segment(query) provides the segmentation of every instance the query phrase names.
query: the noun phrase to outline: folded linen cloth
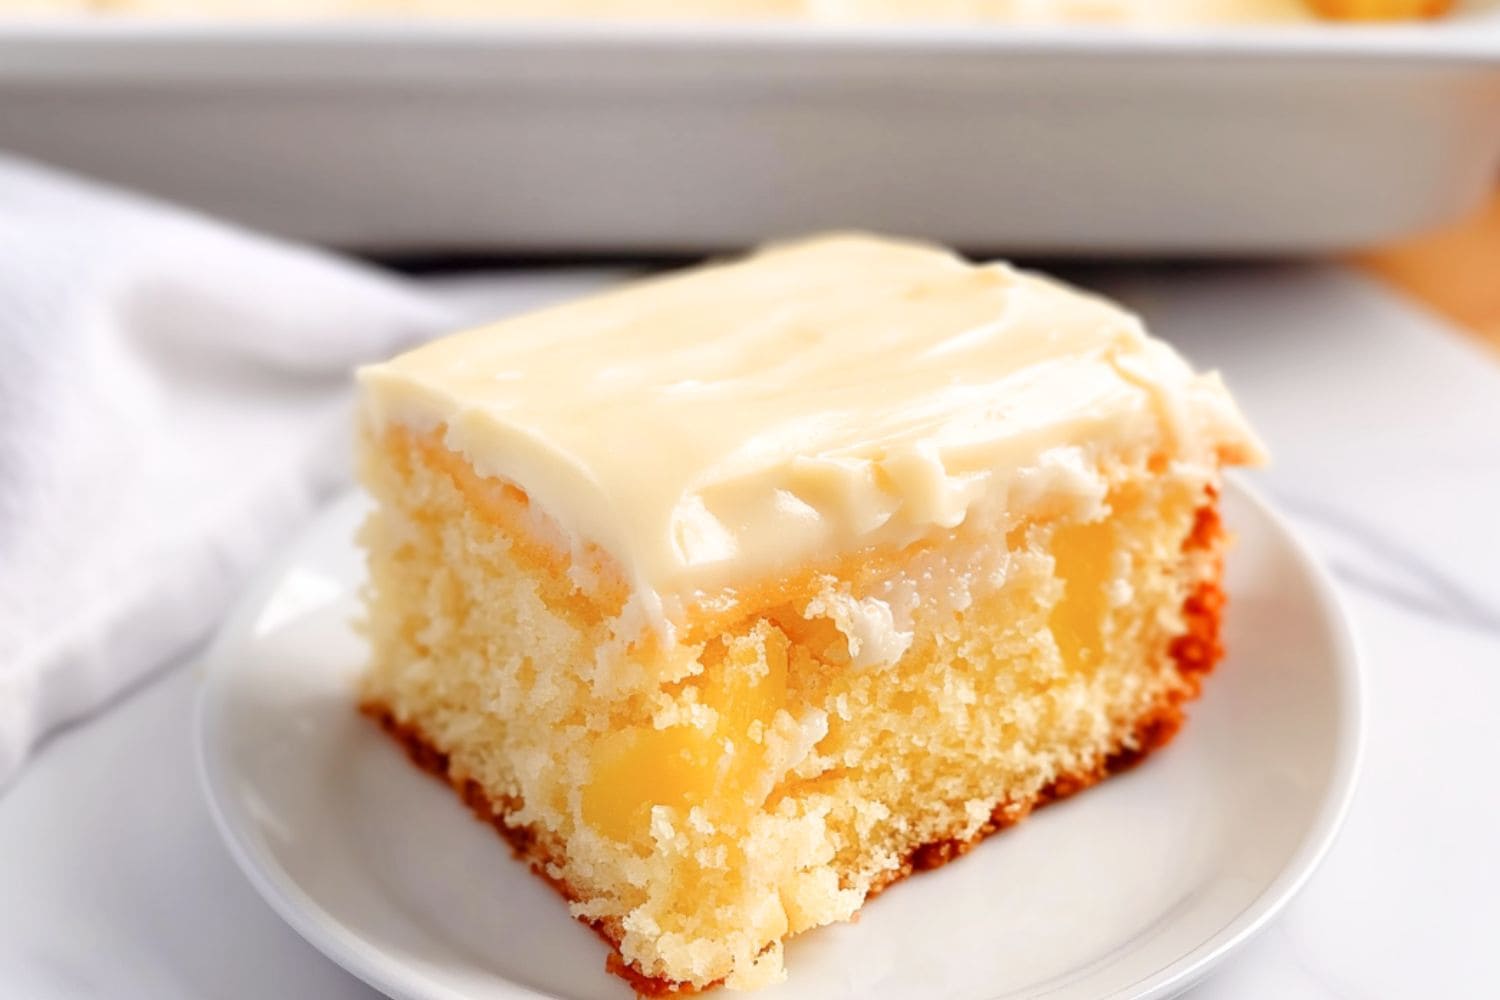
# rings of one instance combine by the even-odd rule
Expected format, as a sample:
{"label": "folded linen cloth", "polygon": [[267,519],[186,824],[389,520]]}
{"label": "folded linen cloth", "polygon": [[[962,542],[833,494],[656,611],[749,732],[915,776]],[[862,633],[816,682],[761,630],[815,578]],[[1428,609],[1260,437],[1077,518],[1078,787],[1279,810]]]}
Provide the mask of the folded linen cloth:
{"label": "folded linen cloth", "polygon": [[0,156],[0,788],[15,774],[29,749],[51,729],[98,708],[206,635],[257,560],[347,475],[350,369],[450,325],[449,315],[412,285],[368,267],[222,225],[164,204]]}

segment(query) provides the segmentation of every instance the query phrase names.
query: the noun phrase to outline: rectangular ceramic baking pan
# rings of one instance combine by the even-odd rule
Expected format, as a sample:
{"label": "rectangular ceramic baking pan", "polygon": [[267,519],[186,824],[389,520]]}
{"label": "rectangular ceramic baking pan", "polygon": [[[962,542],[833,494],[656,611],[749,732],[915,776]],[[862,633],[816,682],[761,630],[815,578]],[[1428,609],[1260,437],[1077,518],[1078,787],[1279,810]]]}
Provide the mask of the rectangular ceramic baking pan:
{"label": "rectangular ceramic baking pan", "polygon": [[974,249],[1053,254],[1245,254],[1326,252],[1389,239],[1455,217],[1492,189],[1500,162],[1500,16],[1480,11],[1430,25],[1369,28],[1336,25],[1159,30],[1092,27],[577,24],[488,21],[159,22],[64,19],[0,23],[0,147],[163,195],[294,237],[376,252],[700,252],[826,227],[857,227],[923,235]]}

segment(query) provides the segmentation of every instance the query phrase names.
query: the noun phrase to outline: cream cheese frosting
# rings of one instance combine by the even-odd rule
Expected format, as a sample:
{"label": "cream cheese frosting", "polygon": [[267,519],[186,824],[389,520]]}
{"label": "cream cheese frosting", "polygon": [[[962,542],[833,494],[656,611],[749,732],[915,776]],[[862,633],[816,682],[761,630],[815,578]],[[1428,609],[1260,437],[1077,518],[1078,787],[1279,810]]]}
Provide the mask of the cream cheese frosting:
{"label": "cream cheese frosting", "polygon": [[514,481],[573,538],[609,551],[639,590],[675,604],[873,546],[901,545],[971,517],[1041,507],[1054,494],[1098,493],[1091,468],[1100,456],[1158,453],[1211,470],[1221,461],[1255,461],[1261,449],[1215,374],[1196,375],[1170,347],[1149,337],[1136,317],[1099,298],[1001,263],[976,265],[926,244],[850,234],[772,247],[742,260],[691,269],[441,339],[359,373],[365,420],[374,428],[393,422],[424,432],[442,426],[446,446],[466,457],[479,474]]}

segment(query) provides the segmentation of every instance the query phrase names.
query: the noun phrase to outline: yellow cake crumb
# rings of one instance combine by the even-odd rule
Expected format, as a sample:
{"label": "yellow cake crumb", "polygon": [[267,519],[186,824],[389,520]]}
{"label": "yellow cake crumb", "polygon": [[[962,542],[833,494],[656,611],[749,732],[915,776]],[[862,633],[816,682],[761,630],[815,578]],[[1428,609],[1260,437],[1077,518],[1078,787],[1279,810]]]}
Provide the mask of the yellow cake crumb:
{"label": "yellow cake crumb", "polygon": [[[609,929],[626,961],[644,976],[702,987],[721,980],[741,988],[778,980],[784,936],[851,917],[870,890],[900,873],[914,848],[933,842],[972,839],[1003,806],[1033,799],[1061,776],[1088,772],[1130,744],[1137,720],[1184,694],[1185,684],[1167,650],[1183,629],[1181,607],[1200,582],[1217,578],[1217,549],[1183,554],[1207,484],[1123,467],[1110,471],[1110,501],[1088,521],[1032,522],[1012,549],[1001,526],[971,526],[925,551],[908,567],[854,582],[825,577],[817,592],[770,607],[741,608],[738,623],[676,664],[616,641],[617,602],[569,583],[566,553],[541,551],[519,522],[483,501],[493,488],[457,475],[435,432],[422,439],[395,432],[366,446],[363,477],[381,503],[362,533],[372,566],[368,625],[376,655],[362,693],[447,755],[454,780],[474,780],[497,802],[517,803],[505,821],[530,828],[548,848],[552,874],[580,900],[574,912]],[[908,646],[893,663],[854,667],[857,632],[848,611],[861,595],[911,593]],[[607,700],[574,665],[594,663],[601,650],[613,650],[634,669],[616,671]],[[1108,595],[1120,588],[1131,600],[1112,604]],[[962,592],[940,581],[969,580]]]}
{"label": "yellow cake crumb", "polygon": [[1258,459],[1261,449],[1215,375],[1200,375],[1117,306],[1003,264],[977,265],[925,244],[848,233],[793,244],[445,338],[362,372],[361,478],[376,502],[361,535],[369,567],[363,704],[502,833],[616,949],[610,966],[641,990],[759,987],[783,978],[785,939],[853,916],[869,897],[902,876],[952,860],[984,837],[1136,760],[1169,738],[1220,650],[1222,535],[1215,512],[1221,464]]}

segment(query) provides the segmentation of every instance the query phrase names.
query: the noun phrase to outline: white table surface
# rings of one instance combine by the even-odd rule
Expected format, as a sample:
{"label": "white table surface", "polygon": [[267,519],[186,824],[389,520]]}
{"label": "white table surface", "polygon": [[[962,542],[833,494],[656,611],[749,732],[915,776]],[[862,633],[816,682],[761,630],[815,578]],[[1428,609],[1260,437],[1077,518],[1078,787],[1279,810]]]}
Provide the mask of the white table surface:
{"label": "white table surface", "polygon": [[[1368,693],[1368,738],[1362,782],[1343,833],[1319,872],[1277,921],[1190,994],[1195,1000],[1500,997],[1500,777],[1494,741],[1500,726],[1500,357],[1352,273],[1328,265],[1114,270],[1085,276],[1131,303],[1198,363],[1219,367],[1275,453],[1276,465],[1256,478],[1332,564],[1364,650]],[[285,928],[239,874],[211,826],[196,782],[191,720],[198,670],[190,661],[165,671],[111,710],[52,739],[0,799],[0,997],[46,1000],[92,997],[151,1000],[376,997]],[[609,277],[604,271],[473,276],[433,284],[484,315],[575,291]]]}

